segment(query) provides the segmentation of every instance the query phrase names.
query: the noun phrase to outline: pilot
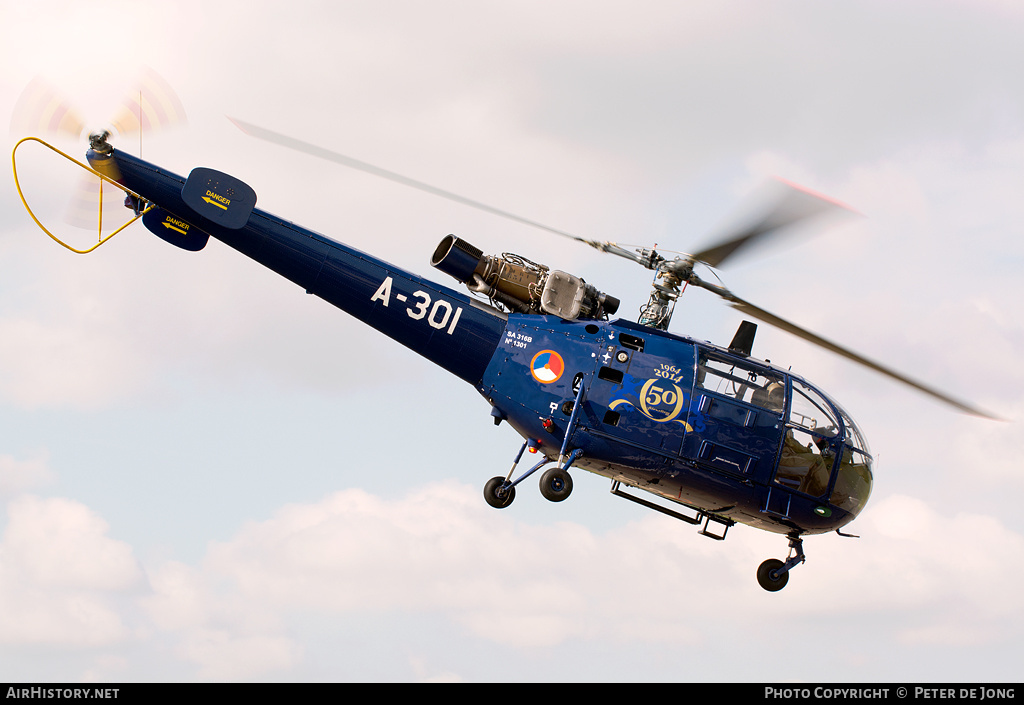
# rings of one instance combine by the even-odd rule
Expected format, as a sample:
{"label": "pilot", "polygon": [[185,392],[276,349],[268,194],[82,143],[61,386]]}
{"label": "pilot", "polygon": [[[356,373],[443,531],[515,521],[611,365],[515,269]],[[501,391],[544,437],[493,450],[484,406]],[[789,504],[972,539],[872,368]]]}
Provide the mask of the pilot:
{"label": "pilot", "polygon": [[[781,483],[813,496],[821,496],[827,488],[832,463],[830,458],[826,461],[812,444],[803,445],[795,439],[792,429],[787,429],[785,436],[776,479]],[[819,440],[815,436],[815,443]]]}
{"label": "pilot", "polygon": [[783,411],[785,403],[785,389],[782,383],[774,382],[767,387],[768,401],[768,408],[779,413]]}
{"label": "pilot", "polygon": [[[823,456],[834,457],[834,453],[832,451],[827,438],[819,435],[814,435],[813,441],[819,452]],[[816,428],[815,431],[816,434],[826,432],[826,429]]]}
{"label": "pilot", "polygon": [[817,456],[811,450],[809,446],[804,446],[795,439],[792,429],[787,429],[785,436],[776,479],[786,485],[796,487],[803,483],[804,478]]}
{"label": "pilot", "polygon": [[[814,496],[820,496],[826,491],[830,477],[830,472],[834,463],[835,455],[834,451],[826,437],[815,435],[812,440],[818,452],[817,462],[812,466],[804,480],[800,490]],[[816,428],[815,433],[828,433],[828,429]]]}

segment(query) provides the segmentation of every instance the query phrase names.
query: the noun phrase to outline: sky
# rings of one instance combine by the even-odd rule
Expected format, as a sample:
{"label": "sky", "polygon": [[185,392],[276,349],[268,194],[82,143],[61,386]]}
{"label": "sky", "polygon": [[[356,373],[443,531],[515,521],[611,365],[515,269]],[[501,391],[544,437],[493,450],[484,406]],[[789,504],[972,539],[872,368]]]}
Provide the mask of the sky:
{"label": "sky", "polygon": [[[30,82],[43,78],[93,125],[103,126],[143,71],[153,70],[175,89],[189,120],[142,136],[142,157],[180,175],[202,165],[230,173],[254,187],[261,208],[448,285],[427,263],[439,239],[452,232],[491,254],[511,251],[578,276],[624,301],[618,315],[631,320],[649,292],[650,272],[556,236],[252,139],[226,119],[236,117],[591,239],[693,252],[757,211],[765,182],[781,176],[849,204],[858,215],[820,224],[730,263],[716,274],[742,298],[1003,417],[996,422],[967,416],[777,330],[761,325],[753,354],[794,370],[828,391],[858,420],[876,458],[874,495],[849,530],[861,538],[811,537],[785,591],[767,594],[754,580],[761,560],[786,556],[785,538],[736,525],[723,542],[609,495],[606,479],[578,472],[569,501],[550,504],[526,481],[512,506],[497,512],[482,501],[483,482],[506,472],[521,442],[469,386],[215,241],[199,254],[177,250],[135,225],[89,256],[72,255],[35,228],[6,172],[0,196],[0,682],[244,681],[1019,682],[1024,652],[1022,473],[1024,402],[1024,237],[1024,9],[1010,0],[790,1],[303,2],[0,2],[0,113],[8,116]],[[57,227],[75,167],[31,143],[18,151],[30,200]],[[670,330],[727,345],[741,317],[699,289],[683,296]],[[54,143],[80,160],[86,141],[54,137]],[[138,136],[124,136],[118,146],[138,155]]]}

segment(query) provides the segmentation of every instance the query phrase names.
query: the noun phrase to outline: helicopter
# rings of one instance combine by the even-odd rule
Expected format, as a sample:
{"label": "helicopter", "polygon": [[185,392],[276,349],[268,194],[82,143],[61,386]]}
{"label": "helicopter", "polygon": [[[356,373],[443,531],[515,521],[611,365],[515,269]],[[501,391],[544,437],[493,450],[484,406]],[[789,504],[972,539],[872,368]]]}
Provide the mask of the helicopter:
{"label": "helicopter", "polygon": [[[668,257],[653,248],[628,249],[615,243],[588,240],[286,136],[233,119],[246,134],[555,233],[654,271],[651,293],[636,322],[615,317],[621,301],[577,276],[511,253],[490,256],[453,233],[443,237],[429,258],[431,266],[465,286],[467,293],[431,281],[333,239],[256,208],[257,192],[238,177],[200,166],[183,177],[112,146],[107,130],[90,134],[85,165],[38,138],[26,137],[13,148],[33,140],[61,154],[114,190],[131,211],[129,222],[87,249],[76,249],[46,229],[26,202],[12,155],[17,189],[34,222],[56,241],[76,253],[91,252],[137,219],[160,239],[187,251],[201,251],[211,236],[374,328],[473,386],[488,404],[494,425],[507,424],[524,440],[508,470],[484,482],[483,499],[496,510],[510,507],[522,482],[539,473],[540,494],[551,502],[564,502],[573,492],[573,471],[582,470],[611,480],[611,494],[694,526],[701,535],[721,542],[737,522],[787,537],[789,549],[786,559],[768,558],[755,570],[759,586],[772,593],[786,587],[791,570],[806,561],[803,537],[841,531],[861,513],[872,492],[874,459],[862,431],[839,402],[804,377],[752,355],[757,325],[745,319],[725,347],[668,331],[675,305],[688,285],[709,290],[746,316],[765,322],[907,385],[965,413],[991,418],[990,414],[840,346],[759,307],[694,272],[700,266],[716,268],[743,249],[785,227],[843,206],[835,201],[788,183],[785,198],[758,222],[695,253]],[[527,451],[539,460],[517,473]]]}

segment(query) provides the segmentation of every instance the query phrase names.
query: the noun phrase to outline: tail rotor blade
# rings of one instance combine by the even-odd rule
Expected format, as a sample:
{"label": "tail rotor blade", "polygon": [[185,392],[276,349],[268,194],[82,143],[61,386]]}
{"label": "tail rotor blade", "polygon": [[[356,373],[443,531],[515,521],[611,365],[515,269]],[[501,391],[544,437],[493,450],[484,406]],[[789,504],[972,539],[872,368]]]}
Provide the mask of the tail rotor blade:
{"label": "tail rotor blade", "polygon": [[85,124],[78,112],[45,81],[37,76],[23,91],[12,113],[10,129],[12,135],[39,134],[50,136],[62,135],[77,139],[83,134]]}
{"label": "tail rotor blade", "polygon": [[148,131],[187,122],[185,111],[175,91],[161,76],[151,69],[147,69],[139,80],[135,88],[127,93],[110,122],[117,133],[123,135],[143,130]]}

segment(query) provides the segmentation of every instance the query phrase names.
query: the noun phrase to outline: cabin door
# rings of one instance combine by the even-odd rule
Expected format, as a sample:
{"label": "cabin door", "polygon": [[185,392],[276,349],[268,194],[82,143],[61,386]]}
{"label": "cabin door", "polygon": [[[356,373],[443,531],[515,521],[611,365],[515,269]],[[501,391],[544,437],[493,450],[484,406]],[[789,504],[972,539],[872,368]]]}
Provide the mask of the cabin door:
{"label": "cabin door", "polygon": [[694,401],[688,421],[692,431],[684,442],[682,454],[685,458],[703,466],[732,475],[743,477],[759,484],[768,484],[775,468],[784,428],[783,415],[785,407],[785,378],[774,371],[746,361],[739,361],[713,351],[700,350],[694,390]]}
{"label": "cabin door", "polygon": [[649,450],[671,458],[678,457],[688,428],[687,421],[692,390],[696,349],[693,345],[677,339],[651,335],[644,336],[638,331],[620,331],[615,341],[608,345],[599,356],[597,370],[588,394],[588,400],[598,423],[592,430],[595,434],[613,438],[642,451]]}

